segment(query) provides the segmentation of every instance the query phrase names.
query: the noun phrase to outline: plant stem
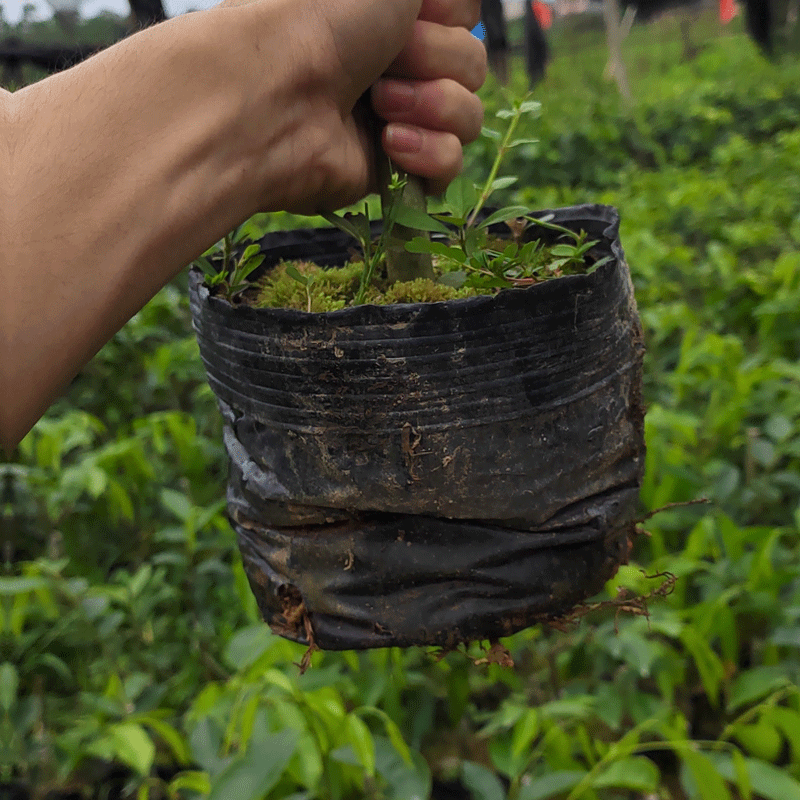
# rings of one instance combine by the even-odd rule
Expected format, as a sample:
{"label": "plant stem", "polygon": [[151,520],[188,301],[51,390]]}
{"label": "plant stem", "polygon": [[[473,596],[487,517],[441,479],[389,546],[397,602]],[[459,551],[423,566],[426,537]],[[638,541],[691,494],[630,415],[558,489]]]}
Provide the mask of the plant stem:
{"label": "plant stem", "polygon": [[[377,259],[371,250],[371,240],[369,235],[365,235],[362,242],[363,255],[364,259],[364,269],[362,273],[360,282],[359,289],[353,302],[354,306],[364,304],[366,292],[372,281],[375,265]],[[368,207],[365,202],[364,213],[368,220]]]}
{"label": "plant stem", "polygon": [[[405,244],[417,237],[428,237],[427,233],[400,225],[395,223],[385,241],[385,249],[388,279],[391,284],[400,281],[411,281],[417,278],[434,278],[431,253],[411,253],[405,250]],[[378,169],[384,225],[387,226],[393,203],[399,202],[426,213],[427,209],[422,179],[416,176],[400,173],[407,179],[406,184],[398,196],[394,196],[389,187],[393,166],[388,158],[382,157],[379,161]]]}
{"label": "plant stem", "polygon": [[510,123],[501,143],[496,156],[489,175],[482,191],[478,202],[474,208],[468,219],[465,227],[469,228],[473,225],[476,218],[488,198],[492,192],[492,186],[496,178],[501,164],[507,152],[511,149],[510,142],[522,115],[521,103],[516,103],[514,113]]}
{"label": "plant stem", "polygon": [[231,255],[232,251],[233,237],[231,232],[225,235],[223,242],[223,260],[222,271],[228,276]]}

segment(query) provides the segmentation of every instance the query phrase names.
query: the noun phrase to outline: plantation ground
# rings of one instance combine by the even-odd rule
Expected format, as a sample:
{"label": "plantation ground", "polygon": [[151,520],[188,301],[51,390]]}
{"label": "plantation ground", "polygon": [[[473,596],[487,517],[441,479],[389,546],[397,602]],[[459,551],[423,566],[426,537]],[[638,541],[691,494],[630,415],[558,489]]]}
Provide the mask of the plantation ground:
{"label": "plantation ground", "polygon": [[[647,467],[641,512],[706,496],[709,504],[668,510],[647,521],[631,562],[607,588],[607,595],[653,591],[666,571],[678,576],[673,594],[650,603],[650,619],[597,612],[572,631],[530,630],[504,641],[518,667],[476,667],[459,653],[437,661],[421,650],[318,654],[304,677],[294,667],[304,649],[275,637],[260,623],[223,512],[226,469],[218,417],[191,334],[184,276],[163,290],[89,365],[2,470],[3,526],[8,531],[0,589],[2,640],[0,675],[0,781],[35,787],[36,797],[234,798],[466,798],[496,800],[656,798],[795,800],[800,797],[800,190],[800,66],[795,56],[766,64],[735,27],[722,33],[710,17],[699,24],[699,56],[684,64],[675,20],[634,30],[624,49],[636,105],[628,113],[601,75],[606,56],[598,31],[554,31],[554,62],[536,95],[543,112],[521,132],[541,141],[513,152],[503,171],[520,177],[504,198],[544,208],[582,202],[609,202],[622,213],[622,235],[646,332]],[[484,139],[469,149],[466,168],[479,180],[487,171],[493,144]],[[484,91],[489,126],[503,101],[491,80]],[[254,219],[253,227],[294,224],[288,214]]]}

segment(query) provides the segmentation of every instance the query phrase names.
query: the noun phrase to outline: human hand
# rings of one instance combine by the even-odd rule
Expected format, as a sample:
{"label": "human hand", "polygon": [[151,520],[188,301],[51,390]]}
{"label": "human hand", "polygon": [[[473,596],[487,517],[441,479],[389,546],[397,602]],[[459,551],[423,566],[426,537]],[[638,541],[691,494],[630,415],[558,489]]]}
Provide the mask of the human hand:
{"label": "human hand", "polygon": [[[470,33],[480,16],[480,0],[350,0],[296,3],[291,4],[293,49],[291,90],[285,100],[292,105],[292,119],[285,132],[292,140],[271,145],[263,166],[263,200],[259,210],[286,210],[310,214],[345,206],[378,189],[376,176],[377,134],[374,115],[367,107],[367,90],[373,111],[388,123],[381,134],[382,147],[397,166],[426,179],[427,191],[439,194],[462,169],[462,146],[478,137],[483,117],[482,104],[474,93],[487,76],[485,46]],[[224,5],[249,5],[253,0],[228,0]],[[283,171],[283,178],[275,184],[276,167]],[[273,96],[270,117],[276,119]]]}
{"label": "human hand", "polygon": [[413,174],[425,177],[428,191],[433,194],[441,193],[461,170],[463,145],[474,141],[480,133],[483,116],[483,106],[474,92],[482,85],[486,75],[486,48],[469,32],[480,19],[480,2],[448,2],[444,0],[425,0],[409,40],[384,76],[371,89],[372,108],[387,124],[382,133],[381,142],[384,152],[400,167]]}
{"label": "human hand", "polygon": [[[478,19],[479,0],[228,0],[221,6],[180,16],[138,32],[74,67],[0,99],[6,147],[0,146],[0,178],[5,178],[4,256],[0,268],[7,288],[0,327],[0,394],[0,449],[11,451],[53,400],[98,349],[170,279],[208,247],[257,211],[285,210],[314,213],[351,204],[376,188],[374,115],[367,102],[389,123],[382,138],[397,165],[426,179],[430,191],[440,191],[461,169],[461,145],[478,136],[483,110],[473,93],[483,82],[486,69],[484,46],[468,32]],[[416,131],[420,147],[409,148]]]}

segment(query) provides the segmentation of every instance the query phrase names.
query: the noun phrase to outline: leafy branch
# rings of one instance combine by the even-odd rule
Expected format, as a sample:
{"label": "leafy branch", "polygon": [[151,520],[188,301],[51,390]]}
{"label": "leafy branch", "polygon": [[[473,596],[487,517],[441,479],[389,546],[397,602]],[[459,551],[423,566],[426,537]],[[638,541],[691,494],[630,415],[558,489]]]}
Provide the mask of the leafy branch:
{"label": "leafy branch", "polygon": [[[236,245],[250,239],[246,223],[237,227],[209,249],[194,262],[206,273],[205,283],[210,287],[218,286],[222,288],[227,299],[231,300],[250,285],[247,280],[251,273],[262,264],[265,258],[258,243],[253,243],[247,246],[240,257],[234,261],[234,250]],[[216,269],[209,258],[215,256],[221,256],[221,265]]]}
{"label": "leafy branch", "polygon": [[[471,212],[467,221],[467,227],[471,227],[487,200],[495,190],[508,187],[518,179],[512,176],[496,179],[499,168],[506,155],[511,149],[524,144],[535,144],[539,140],[527,138],[517,139],[512,138],[523,115],[528,114],[538,114],[542,104],[530,99],[531,94],[529,93],[521,98],[512,99],[512,109],[502,109],[496,113],[497,118],[511,120],[499,146],[498,151],[486,182],[478,200]],[[484,128],[483,133],[493,138],[499,137],[499,133],[491,129]]]}

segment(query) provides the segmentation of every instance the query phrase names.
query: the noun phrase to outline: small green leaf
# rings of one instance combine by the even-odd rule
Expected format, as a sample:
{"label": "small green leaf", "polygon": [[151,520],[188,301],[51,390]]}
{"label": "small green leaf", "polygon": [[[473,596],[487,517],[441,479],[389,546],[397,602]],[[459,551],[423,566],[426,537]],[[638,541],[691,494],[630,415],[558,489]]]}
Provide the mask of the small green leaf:
{"label": "small green leaf", "polygon": [[719,688],[721,683],[725,676],[725,669],[719,657],[712,649],[706,639],[699,634],[695,628],[687,627],[681,632],[681,639],[692,657],[698,670],[703,687],[712,705],[717,706]]}
{"label": "small green leaf", "polygon": [[565,227],[552,222],[554,214],[548,214],[542,217],[537,217],[529,216],[528,219],[535,224],[551,230],[557,231],[574,240],[578,240],[578,234],[571,230]]}
{"label": "small green leaf", "polygon": [[227,276],[224,272],[219,272],[207,278],[205,282],[210,287],[216,286],[221,284],[225,281]]}
{"label": "small green leaf", "polygon": [[561,770],[552,772],[544,776],[532,779],[530,783],[522,786],[518,794],[518,800],[545,800],[552,797],[562,795],[580,782],[586,776],[586,771],[568,770]]}
{"label": "small green leaf", "polygon": [[[371,238],[371,232],[369,218],[367,213],[350,212],[346,212],[344,216],[345,220],[357,230],[359,238],[362,240]],[[365,203],[365,209],[368,207]]]}
{"label": "small green leaf", "polygon": [[219,240],[212,245],[203,253],[201,257],[206,257],[215,256],[219,257],[222,251],[223,247],[223,240]]}
{"label": "small green leaf", "polygon": [[752,796],[752,791],[750,779],[746,761],[740,750],[734,749],[732,753],[732,759],[733,771],[735,778],[734,782],[740,796],[741,800],[751,800]]}
{"label": "small green leaf", "polygon": [[0,667],[0,709],[7,713],[9,712],[16,699],[19,681],[17,670],[10,662],[4,662]]}
{"label": "small green leaf", "polygon": [[771,439],[776,442],[782,442],[789,438],[794,431],[794,427],[791,421],[785,415],[777,414],[770,417],[766,422],[764,426],[764,430]]}
{"label": "small green leaf", "polygon": [[506,176],[499,178],[495,179],[492,183],[490,189],[491,192],[509,187],[518,181],[518,176]]}
{"label": "small green leaf", "polygon": [[581,257],[583,256],[596,245],[598,244],[598,240],[591,240],[575,246],[575,255]]}
{"label": "small green leaf", "polygon": [[461,763],[461,773],[460,778],[463,785],[470,793],[473,800],[505,800],[506,794],[502,784],[495,774],[486,767],[473,762],[466,761]]}
{"label": "small green leaf", "polygon": [[537,114],[541,109],[541,103],[537,101],[524,101],[519,107],[519,111],[523,114]]}
{"label": "small green leaf", "polygon": [[417,230],[436,232],[446,234],[451,233],[446,226],[423,211],[411,207],[406,205],[398,205],[396,213],[395,222],[400,225]]}
{"label": "small green leaf", "polygon": [[260,244],[255,243],[246,247],[239,261],[240,265],[244,263],[255,256],[260,253]]}
{"label": "small green leaf", "polygon": [[643,756],[630,756],[613,762],[599,775],[591,782],[592,788],[621,788],[643,793],[656,791],[660,779],[659,771],[653,761]]}
{"label": "small green leaf", "polygon": [[169,747],[178,762],[182,764],[189,764],[191,760],[191,755],[187,744],[177,729],[162,719],[149,714],[141,717],[137,717],[137,721],[153,730]]}
{"label": "small green leaf", "polygon": [[481,135],[494,140],[499,140],[503,137],[501,133],[487,127],[482,127],[481,131]]}
{"label": "small green leaf", "polygon": [[329,212],[324,212],[322,215],[325,220],[337,227],[341,230],[349,234],[359,242],[363,241],[359,228],[352,222],[350,220]]}
{"label": "small green leaf", "polygon": [[456,289],[462,288],[466,282],[467,278],[467,273],[463,270],[455,270],[455,271],[444,273],[440,276],[438,282]]}
{"label": "small green leaf", "polygon": [[540,140],[536,138],[520,138],[512,141],[506,146],[510,149],[523,145],[532,145],[539,144]]}
{"label": "small green leaf", "polygon": [[275,638],[269,628],[261,623],[240,629],[229,640],[223,655],[224,661],[234,669],[242,670],[248,667],[260,657],[270,646],[274,644]]}
{"label": "small green leaf", "polygon": [[286,274],[302,285],[307,286],[308,284],[308,278],[299,271],[296,266],[292,265],[288,265],[285,269]]}
{"label": "small green leaf", "polygon": [[357,715],[349,714],[346,725],[348,739],[351,745],[367,775],[371,777],[375,774],[375,744],[371,733],[363,721]]}
{"label": "small green leaf", "polygon": [[259,737],[258,747],[248,747],[244,754],[230,763],[213,780],[208,800],[261,800],[277,784],[294,753],[298,737],[297,731],[287,730],[282,732]]}
{"label": "small green leaf", "polygon": [[248,238],[249,232],[247,224],[247,220],[232,230],[230,235],[232,243],[237,244],[247,238]]}
{"label": "small green leaf", "polygon": [[123,722],[110,727],[110,737],[113,742],[116,757],[142,775],[148,775],[153,765],[155,757],[155,744],[140,725],[128,722]]}
{"label": "small green leaf", "polygon": [[478,199],[478,193],[473,184],[465,175],[460,175],[449,184],[445,196],[445,201],[455,217],[466,218]]}
{"label": "small green leaf", "polygon": [[8,578],[0,577],[0,596],[12,596],[41,589],[47,587],[47,582],[44,578],[36,577],[20,577]]}
{"label": "small green leaf", "polygon": [[466,262],[466,255],[460,248],[448,246],[441,242],[431,241],[421,237],[416,237],[410,242],[406,243],[405,248],[408,252],[417,253],[429,253],[439,255],[460,263]]}
{"label": "small green leaf", "polygon": [[752,724],[738,724],[733,727],[732,734],[748,754],[766,761],[773,761],[778,757],[783,745],[783,738],[774,725],[762,719]]}
{"label": "small green leaf", "polygon": [[758,795],[771,800],[800,800],[800,782],[789,775],[785,769],[776,767],[771,764],[753,759],[746,759],[752,789]]}
{"label": "small green leaf", "polygon": [[456,227],[462,227],[466,224],[467,218],[466,216],[462,217],[455,216],[449,213],[435,213],[430,215],[432,217],[446,224]]}
{"label": "small green leaf", "polygon": [[612,260],[611,256],[607,256],[600,259],[594,263],[586,269],[585,274],[589,275],[593,273],[602,266]]}
{"label": "small green leaf", "polygon": [[502,255],[506,259],[512,260],[517,256],[519,248],[516,242],[512,242],[504,248]]}
{"label": "small green leaf", "polygon": [[132,597],[136,597],[141,594],[145,587],[151,579],[153,574],[153,570],[151,564],[145,564],[138,569],[131,578],[127,585],[128,594]]}
{"label": "small green leaf", "polygon": [[266,257],[262,252],[243,260],[240,264],[240,272],[243,277],[247,277],[262,264]]}
{"label": "small green leaf", "polygon": [[190,735],[190,742],[193,759],[208,773],[212,775],[218,774],[226,765],[230,759],[222,759],[219,754],[221,749],[222,735],[215,722],[208,717],[203,717]]}
{"label": "small green leaf", "polygon": [[763,467],[769,469],[774,463],[776,459],[776,452],[774,444],[770,440],[759,438],[755,438],[750,445],[750,451],[752,458]]}
{"label": "small green leaf", "polygon": [[162,505],[180,520],[185,522],[191,514],[193,506],[184,493],[168,488],[161,489],[160,497]]}
{"label": "small green leaf", "polygon": [[782,665],[756,667],[743,672],[731,683],[727,711],[732,713],[765,697],[775,691],[791,683]]}
{"label": "small green leaf", "polygon": [[211,788],[211,782],[208,774],[201,771],[185,771],[177,774],[169,783],[169,790],[171,795],[176,796],[179,791],[183,790],[204,795],[209,793]]}
{"label": "small green leaf", "polygon": [[677,752],[693,781],[695,792],[688,792],[692,797],[699,796],[700,800],[731,800],[731,795],[715,764],[705,755],[695,750],[689,749],[682,749]]}
{"label": "small green leaf", "polygon": [[511,747],[512,757],[519,758],[530,746],[539,733],[539,716],[537,710],[532,708],[526,710],[519,722],[514,727],[512,736]]}
{"label": "small green leaf", "polygon": [[[377,717],[383,724],[389,741],[396,752],[408,767],[412,766],[414,762],[411,751],[405,741],[399,728],[389,715],[381,709],[371,706],[358,708],[354,713],[361,715],[365,715]],[[375,737],[376,747],[380,737]]]}
{"label": "small green leaf", "polygon": [[[751,790],[754,794],[767,800],[800,800],[800,783],[788,774],[786,770],[756,759],[745,758]],[[737,782],[737,770],[741,768],[734,765],[731,758],[725,754],[709,753],[708,756],[717,772],[725,779],[733,782]],[[701,793],[702,800],[717,800],[711,794],[705,795]]]}
{"label": "small green leaf", "polygon": [[762,719],[767,719],[781,731],[789,743],[793,757],[796,762],[800,762],[800,713],[794,710],[780,706],[766,707],[762,715]]}
{"label": "small green leaf", "polygon": [[522,206],[512,206],[498,209],[476,226],[479,230],[494,224],[512,219],[518,219],[526,216],[529,212],[528,207]]}
{"label": "small green leaf", "polygon": [[388,800],[423,800],[430,797],[431,789],[431,777],[430,770],[424,758],[417,752],[409,753],[407,759],[401,757],[397,750],[384,737],[375,737],[376,753],[376,767],[386,784],[383,796]]}
{"label": "small green leaf", "polygon": [[217,274],[217,271],[215,267],[213,267],[207,256],[202,256],[194,260],[193,264],[198,267],[208,276],[212,276]]}

